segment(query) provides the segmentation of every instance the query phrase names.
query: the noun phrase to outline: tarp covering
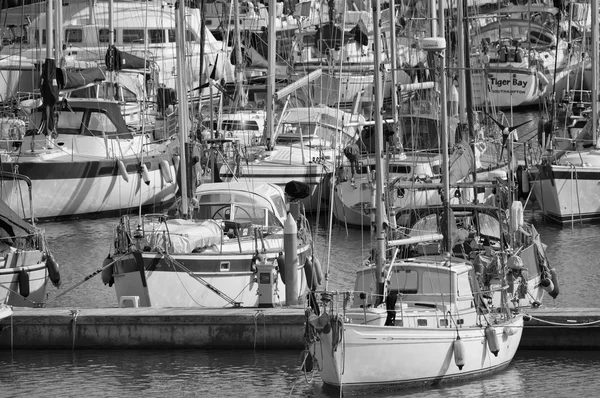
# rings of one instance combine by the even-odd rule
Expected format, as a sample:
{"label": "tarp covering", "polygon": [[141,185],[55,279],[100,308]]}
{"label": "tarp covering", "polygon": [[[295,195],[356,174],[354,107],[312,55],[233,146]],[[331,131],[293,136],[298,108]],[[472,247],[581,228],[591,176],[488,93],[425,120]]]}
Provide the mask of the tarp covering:
{"label": "tarp covering", "polygon": [[57,69],[57,74],[59,77],[60,85],[60,89],[64,90],[80,88],[93,83],[104,81],[106,77],[102,69],[98,67],[93,67],[77,71],[69,71],[62,69]]}
{"label": "tarp covering", "polygon": [[109,71],[125,69],[141,69],[149,67],[150,62],[140,57],[120,50],[114,46],[109,46],[106,54],[105,59],[106,66]]}
{"label": "tarp covering", "polygon": [[[152,232],[146,235],[150,247],[168,248],[169,252],[173,254],[183,254],[190,253],[195,249],[204,248],[220,244],[223,239],[229,239],[223,236],[223,231],[219,224],[213,220],[208,220],[204,221],[200,224],[191,220],[177,219],[167,220],[167,227],[163,224],[159,227],[147,227],[146,231],[151,230]],[[168,247],[169,239],[171,244]]]}

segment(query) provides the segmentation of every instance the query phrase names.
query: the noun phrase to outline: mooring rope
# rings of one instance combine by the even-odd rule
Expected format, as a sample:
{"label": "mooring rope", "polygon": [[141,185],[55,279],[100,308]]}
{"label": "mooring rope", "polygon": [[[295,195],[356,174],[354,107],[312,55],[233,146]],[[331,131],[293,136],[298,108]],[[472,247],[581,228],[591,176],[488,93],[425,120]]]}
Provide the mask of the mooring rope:
{"label": "mooring rope", "polygon": [[567,323],[563,323],[550,321],[546,320],[533,316],[529,314],[523,314],[526,316],[530,318],[539,322],[547,324],[556,326],[577,327],[586,327],[600,324],[600,319],[595,321],[586,322],[582,322],[580,323],[574,320]]}

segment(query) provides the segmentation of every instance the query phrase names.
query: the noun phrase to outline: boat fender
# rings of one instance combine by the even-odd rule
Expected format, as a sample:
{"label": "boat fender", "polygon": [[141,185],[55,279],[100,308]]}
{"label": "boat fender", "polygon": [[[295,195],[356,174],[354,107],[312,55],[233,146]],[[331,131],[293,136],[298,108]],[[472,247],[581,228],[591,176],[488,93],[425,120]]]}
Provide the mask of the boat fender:
{"label": "boat fender", "polygon": [[551,276],[551,280],[554,287],[550,292],[549,290],[549,294],[554,300],[559,294],[559,286],[557,272],[555,268],[551,268],[553,269],[550,269]]}
{"label": "boat fender", "polygon": [[30,281],[28,272],[25,270],[21,270],[18,274],[18,278],[19,292],[21,296],[25,298],[29,296],[30,292],[30,290],[29,281]]}
{"label": "boat fender", "polygon": [[554,289],[554,285],[551,279],[547,278],[545,278],[541,280],[540,284],[545,292],[546,292],[550,294]]}
{"label": "boat fender", "polygon": [[521,201],[516,201],[512,203],[510,211],[510,222],[511,230],[514,232],[518,231],[521,226],[522,226],[524,222],[523,213],[523,207]]}
{"label": "boat fender", "polygon": [[488,346],[488,348],[493,355],[497,357],[497,356],[499,352],[499,345],[495,329],[490,325],[488,325],[485,329],[485,334]]}
{"label": "boat fender", "polygon": [[277,258],[277,265],[280,275],[281,279],[285,286],[285,258],[283,252],[280,252]]}
{"label": "boat fender", "polygon": [[162,160],[159,165],[161,172],[163,178],[166,183],[169,184],[173,182],[173,180],[169,164],[166,160]]}
{"label": "boat fender", "polygon": [[320,285],[322,284],[323,280],[323,274],[321,265],[319,259],[314,256],[312,256],[313,261],[314,271],[316,273],[317,279],[317,284]]}
{"label": "boat fender", "polygon": [[301,355],[301,369],[305,372],[312,372],[313,368],[313,359],[312,355],[309,350],[304,350]]}
{"label": "boat fender", "polygon": [[112,287],[114,283],[113,269],[114,265],[113,262],[113,257],[109,254],[104,260],[103,262],[101,276],[102,281],[105,285],[109,284],[109,287]]}
{"label": "boat fender", "polygon": [[117,160],[117,164],[119,171],[119,172],[125,181],[128,182],[129,180],[128,174],[125,166],[122,160]]}
{"label": "boat fender", "polygon": [[61,281],[59,269],[59,266],[51,252],[47,252],[46,266],[48,270],[50,280],[55,285],[53,286],[58,287],[61,285]]}
{"label": "boat fender", "polygon": [[454,358],[456,366],[457,366],[461,371],[465,363],[464,358],[464,345],[462,341],[458,335],[457,338],[454,342],[453,345]]}
{"label": "boat fender", "polygon": [[150,177],[148,169],[146,165],[147,164],[142,164],[141,167],[141,172],[142,178],[145,184],[148,185],[150,184]]}
{"label": "boat fender", "polygon": [[313,264],[309,257],[307,257],[305,262],[304,265],[304,269],[306,280],[306,282],[308,286],[311,291],[315,291],[317,286],[316,277],[315,272],[314,274]]}

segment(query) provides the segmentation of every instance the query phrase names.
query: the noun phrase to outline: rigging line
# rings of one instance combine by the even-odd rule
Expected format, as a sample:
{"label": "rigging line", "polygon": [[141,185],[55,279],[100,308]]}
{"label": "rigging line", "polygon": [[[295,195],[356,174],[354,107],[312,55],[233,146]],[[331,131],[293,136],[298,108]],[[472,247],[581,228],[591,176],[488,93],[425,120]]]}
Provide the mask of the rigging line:
{"label": "rigging line", "polygon": [[157,247],[156,248],[160,254],[161,254],[174,265],[178,267],[188,274],[191,277],[228,302],[235,306],[240,303],[238,303],[233,299],[202,278],[194,274],[192,271],[176,260],[168,253],[161,248]]}

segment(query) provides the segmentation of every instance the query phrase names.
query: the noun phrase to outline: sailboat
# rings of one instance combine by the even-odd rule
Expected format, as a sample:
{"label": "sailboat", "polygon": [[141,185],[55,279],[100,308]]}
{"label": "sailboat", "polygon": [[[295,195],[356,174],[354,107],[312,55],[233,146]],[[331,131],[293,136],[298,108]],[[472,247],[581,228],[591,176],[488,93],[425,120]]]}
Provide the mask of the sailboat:
{"label": "sailboat", "polygon": [[[37,228],[34,220],[27,222],[15,212],[4,202],[0,200],[0,318],[9,311],[2,305],[22,307],[39,307],[45,304],[48,282],[52,282],[57,288],[61,283],[59,267],[46,242],[44,230]],[[26,194],[31,198],[31,180],[20,174],[0,172],[0,178],[13,180],[18,179],[24,181],[27,186]]]}
{"label": "sailboat", "polygon": [[[64,38],[59,45],[64,46],[63,56],[56,60],[58,65],[62,67],[64,62],[89,62],[104,63],[112,25],[114,44],[122,51],[155,63],[159,70],[157,83],[175,89],[175,55],[178,48],[175,42],[175,28],[173,3],[152,2],[144,3],[124,1],[111,2],[104,0],[95,2],[76,2],[70,3],[56,10],[63,22],[60,29],[55,29],[57,37]],[[201,75],[210,75],[210,65],[215,66],[217,78],[233,82],[233,69],[229,61],[229,49],[223,46],[223,43],[215,39],[208,29],[200,30],[202,16],[199,9],[187,8],[189,24],[186,28],[186,40],[181,46],[185,46],[188,56],[186,60],[186,72],[188,76],[188,90],[201,85]],[[47,43],[47,17],[41,12],[27,27],[27,42],[12,43],[0,49],[2,56],[31,62],[48,57],[39,46]],[[200,92],[190,91],[206,100],[210,95],[210,90],[203,87]],[[204,70],[199,70],[202,63]],[[221,94],[215,91],[214,96]]]}
{"label": "sailboat", "polygon": [[[224,181],[247,181],[257,183],[272,183],[284,187],[290,187],[289,182],[294,181],[308,185],[308,190],[300,199],[308,212],[320,212],[322,201],[329,197],[327,190],[336,165],[334,161],[348,143],[357,139],[361,124],[365,121],[363,116],[323,105],[290,107],[290,94],[303,85],[321,77],[321,71],[317,70],[297,81],[275,91],[276,84],[274,71],[276,67],[275,58],[275,46],[271,45],[269,49],[268,60],[269,75],[267,85],[265,129],[260,145],[249,146],[239,145],[240,152],[231,161],[220,168],[220,178]],[[270,15],[269,28],[269,43],[275,43],[275,28],[274,15]],[[276,100],[285,101],[276,124],[275,107]]]}
{"label": "sailboat", "polygon": [[[534,4],[516,5],[512,4],[507,7],[497,10],[495,21],[476,29],[472,39],[474,46],[472,53],[473,64],[479,65],[478,70],[473,73],[473,82],[479,88],[473,102],[482,105],[489,104],[501,108],[509,108],[540,104],[547,97],[551,97],[553,92],[560,96],[568,88],[569,77],[575,76],[581,61],[580,54],[572,49],[578,47],[579,43],[569,41],[558,34],[558,9],[544,4]],[[566,25],[560,28],[566,30]]]}
{"label": "sailboat", "polygon": [[[313,284],[313,270],[316,266],[312,256],[312,240],[309,223],[299,202],[287,203],[283,188],[276,185],[250,181],[238,182],[203,183],[196,190],[193,177],[189,178],[188,150],[191,145],[187,141],[189,126],[187,97],[184,90],[178,90],[179,135],[182,145],[179,173],[181,182],[180,197],[172,212],[139,216],[137,223],[128,216],[123,217],[116,228],[114,246],[103,276],[104,284],[113,285],[120,304],[147,307],[250,307],[297,304],[307,286]],[[186,85],[183,69],[185,52],[178,53],[178,86],[183,89]],[[181,6],[177,11],[178,41],[184,37],[185,15]]]}
{"label": "sailboat", "polygon": [[[43,67],[40,82],[40,99],[20,102],[18,112],[11,120],[3,119],[2,134],[5,140],[0,154],[3,171],[17,171],[33,180],[33,198],[36,204],[34,215],[29,212],[31,208],[26,198],[22,202],[20,192],[24,187],[21,180],[3,179],[0,191],[0,197],[13,209],[25,218],[45,220],[105,215],[143,206],[157,208],[174,198],[177,185],[172,177],[175,170],[173,162],[176,141],[170,139],[156,140],[146,131],[132,131],[127,124],[119,103],[113,99],[60,97],[59,91],[67,87],[73,75],[57,65],[61,48],[52,40],[47,40]],[[52,32],[54,22],[52,2],[48,2],[47,10],[38,20],[45,19],[45,27]],[[102,72],[101,77],[94,77],[82,82],[81,86],[93,85],[106,77]],[[114,44],[114,29],[109,29],[110,33],[107,43]],[[79,72],[74,75],[81,77],[83,73]]]}
{"label": "sailboat", "polygon": [[[545,217],[558,223],[571,223],[600,219],[600,187],[598,183],[598,176],[600,172],[600,143],[598,139],[598,45],[592,45],[591,66],[592,77],[591,104],[591,115],[577,139],[569,141],[567,149],[558,147],[543,157],[540,164],[530,171],[530,178],[534,194]],[[592,32],[592,43],[598,43],[598,3],[592,0],[591,4]],[[591,144],[585,145],[586,139]]]}
{"label": "sailboat", "polygon": [[[444,166],[444,210],[441,233],[406,239],[391,239],[386,236],[382,196],[383,176],[377,178],[375,229],[373,255],[358,272],[353,292],[321,292],[321,304],[315,312],[307,311],[305,370],[309,365],[319,370],[324,384],[343,391],[360,389],[372,392],[379,389],[398,388],[414,385],[430,385],[452,379],[470,378],[506,367],[514,357],[521,339],[524,316],[511,312],[503,298],[500,308],[488,308],[482,300],[471,261],[451,256],[452,237],[448,229],[455,221],[449,202],[448,155],[447,146],[442,146]],[[444,249],[441,253],[424,257],[399,259],[397,255],[402,246],[433,238],[440,240]],[[442,27],[439,38],[423,40],[424,48],[443,58],[446,46]],[[375,87],[377,105],[381,103],[380,82]],[[380,7],[378,0],[374,8],[374,20],[378,18]],[[376,129],[381,130],[381,115],[375,118]],[[441,87],[445,87],[445,73],[442,66]],[[379,137],[376,142],[377,150],[381,148],[383,138]],[[446,110],[442,106],[442,123],[446,116]],[[443,127],[443,141],[447,136],[447,128]]]}

